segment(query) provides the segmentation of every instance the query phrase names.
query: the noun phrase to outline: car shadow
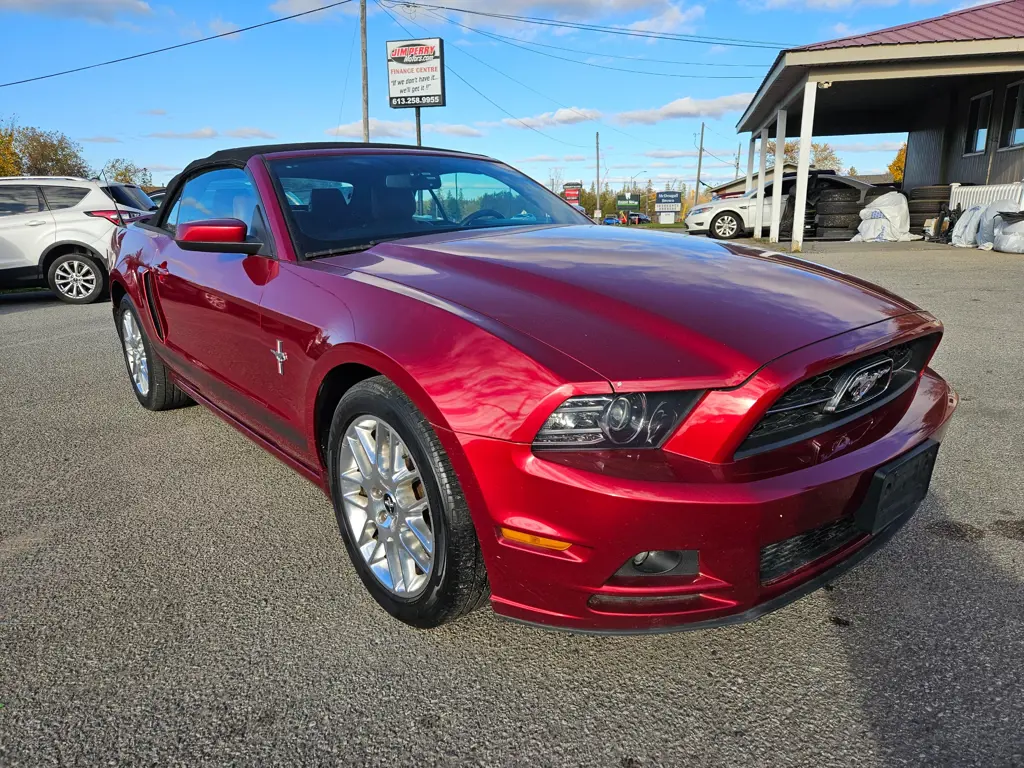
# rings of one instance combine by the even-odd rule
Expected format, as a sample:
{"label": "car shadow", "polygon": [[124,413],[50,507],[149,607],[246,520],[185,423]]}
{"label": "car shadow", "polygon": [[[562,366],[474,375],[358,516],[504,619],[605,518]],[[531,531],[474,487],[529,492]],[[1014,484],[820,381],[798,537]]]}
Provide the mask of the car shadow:
{"label": "car shadow", "polygon": [[[980,542],[989,536],[1024,542],[1024,518],[1009,513],[986,530],[955,519],[944,499],[932,495],[886,550],[830,587],[831,621],[836,625],[852,672],[859,677],[863,711],[881,751],[899,765],[1024,765],[1024,748],[1020,718],[1021,660],[1024,656],[1024,585],[996,563]],[[1016,730],[1019,738],[1006,737]]]}
{"label": "car shadow", "polygon": [[36,309],[43,306],[61,303],[54,293],[46,289],[24,291],[0,292],[0,315],[13,314],[22,311]]}

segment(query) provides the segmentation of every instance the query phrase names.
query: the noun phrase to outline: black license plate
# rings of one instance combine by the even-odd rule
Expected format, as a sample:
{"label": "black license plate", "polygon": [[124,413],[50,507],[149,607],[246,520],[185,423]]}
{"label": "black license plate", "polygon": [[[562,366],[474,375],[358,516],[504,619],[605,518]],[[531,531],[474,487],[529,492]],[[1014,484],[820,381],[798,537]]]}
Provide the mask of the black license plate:
{"label": "black license plate", "polygon": [[940,443],[931,441],[926,442],[876,471],[864,502],[856,514],[855,519],[859,528],[871,534],[877,534],[896,520],[914,511],[927,494]]}

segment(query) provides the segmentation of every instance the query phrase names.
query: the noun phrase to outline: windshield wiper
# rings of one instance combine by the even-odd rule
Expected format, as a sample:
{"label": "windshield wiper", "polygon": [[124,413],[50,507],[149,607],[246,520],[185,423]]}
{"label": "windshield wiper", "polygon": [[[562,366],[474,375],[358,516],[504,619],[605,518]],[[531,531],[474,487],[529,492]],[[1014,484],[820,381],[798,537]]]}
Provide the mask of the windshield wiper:
{"label": "windshield wiper", "polygon": [[365,251],[377,245],[383,241],[374,240],[355,245],[310,252],[305,253],[305,259],[311,259],[340,255]]}

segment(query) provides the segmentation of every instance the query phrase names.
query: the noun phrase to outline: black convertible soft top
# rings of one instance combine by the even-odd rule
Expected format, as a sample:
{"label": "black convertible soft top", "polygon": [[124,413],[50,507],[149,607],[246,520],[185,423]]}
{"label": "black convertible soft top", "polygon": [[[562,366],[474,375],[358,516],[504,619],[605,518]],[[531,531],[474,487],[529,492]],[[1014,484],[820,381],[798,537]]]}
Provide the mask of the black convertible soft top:
{"label": "black convertible soft top", "polygon": [[[179,173],[173,177],[166,187],[165,201],[171,199],[177,192],[179,185],[196,170],[204,167],[216,165],[231,165],[243,168],[253,156],[284,152],[317,150],[352,149],[398,149],[411,151],[448,152],[484,159],[491,159],[482,155],[441,148],[427,147],[419,147],[407,144],[352,142],[307,142],[305,143],[292,143],[255,145],[218,150],[206,157],[191,162]],[[166,206],[161,206],[159,221],[162,223],[167,210]]]}

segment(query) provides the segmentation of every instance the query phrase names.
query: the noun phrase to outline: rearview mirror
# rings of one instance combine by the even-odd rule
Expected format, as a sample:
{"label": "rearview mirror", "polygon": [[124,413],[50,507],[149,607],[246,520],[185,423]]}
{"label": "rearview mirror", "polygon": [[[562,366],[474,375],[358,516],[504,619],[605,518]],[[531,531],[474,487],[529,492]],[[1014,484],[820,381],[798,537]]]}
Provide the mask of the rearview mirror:
{"label": "rearview mirror", "polygon": [[407,189],[419,191],[434,190],[440,189],[442,185],[440,178],[435,174],[427,172],[413,172],[402,174],[390,174],[385,177],[385,187],[392,189]]}
{"label": "rearview mirror", "polygon": [[180,224],[176,227],[175,242],[182,250],[207,252],[234,253],[253,255],[259,252],[263,243],[246,241],[248,225],[238,219],[228,218],[195,221]]}

